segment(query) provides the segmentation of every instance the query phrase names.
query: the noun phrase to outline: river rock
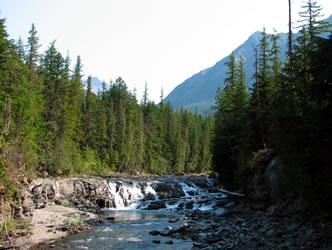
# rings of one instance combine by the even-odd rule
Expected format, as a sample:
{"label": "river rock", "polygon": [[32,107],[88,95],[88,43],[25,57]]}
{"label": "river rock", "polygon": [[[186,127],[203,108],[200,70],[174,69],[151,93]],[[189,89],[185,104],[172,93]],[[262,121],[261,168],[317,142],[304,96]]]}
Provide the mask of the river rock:
{"label": "river rock", "polygon": [[214,210],[214,215],[217,216],[221,216],[225,213],[225,209],[223,208],[216,208],[218,209]]}
{"label": "river rock", "polygon": [[172,231],[172,230],[167,229],[169,228],[165,228],[164,230],[160,232],[160,235],[163,236],[170,236]]}
{"label": "river rock", "polygon": [[171,223],[175,223],[179,221],[179,218],[175,218],[177,219],[171,219],[167,222]]}
{"label": "river rock", "polygon": [[194,204],[194,201],[191,201],[187,202],[185,206],[187,210],[188,209],[192,209]]}
{"label": "river rock", "polygon": [[155,189],[160,199],[175,198],[179,198],[183,196],[185,196],[185,194],[180,184],[176,182],[164,183],[157,183]]}
{"label": "river rock", "polygon": [[155,236],[160,234],[160,231],[154,230],[153,230],[149,232],[149,234]]}
{"label": "river rock", "polygon": [[104,219],[111,221],[115,221],[117,219],[113,216],[109,216],[111,217],[107,217]]}
{"label": "river rock", "polygon": [[148,193],[143,199],[143,201],[155,200],[156,199],[154,195],[152,193]]}
{"label": "river rock", "polygon": [[164,208],[166,208],[165,202],[161,200],[157,201],[154,201],[150,203],[146,209],[147,210],[156,210]]}
{"label": "river rock", "polygon": [[169,241],[165,241],[165,244],[173,245],[174,241],[173,243],[173,240],[167,240]]}

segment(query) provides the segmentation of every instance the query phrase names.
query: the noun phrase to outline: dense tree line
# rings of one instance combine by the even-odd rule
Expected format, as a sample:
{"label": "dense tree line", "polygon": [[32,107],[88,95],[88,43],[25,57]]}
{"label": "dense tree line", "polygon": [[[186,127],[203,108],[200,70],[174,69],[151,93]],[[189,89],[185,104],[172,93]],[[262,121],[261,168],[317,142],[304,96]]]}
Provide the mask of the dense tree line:
{"label": "dense tree line", "polygon": [[141,172],[167,174],[182,172],[189,173],[206,171],[210,168],[211,158],[210,147],[214,123],[212,115],[204,117],[197,113],[193,114],[184,109],[174,110],[170,104],[162,101],[158,104],[148,100],[147,87],[140,104],[134,92],[130,91],[123,79],[119,78],[109,84],[103,83],[102,88],[97,94],[92,91],[91,77],[83,81],[81,60],[78,56],[74,69],[70,70],[70,58],[62,56],[53,41],[43,55],[39,54],[40,47],[36,27],[32,25],[26,45],[20,38],[17,42],[8,39],[4,19],[0,19],[0,171],[2,188],[10,189],[8,175],[16,176],[20,171],[32,177],[37,172],[47,171],[52,176],[80,173],[110,173],[114,172],[131,173]]}
{"label": "dense tree line", "polygon": [[284,181],[281,189],[290,190],[303,195],[307,198],[313,198],[326,205],[331,203],[332,158],[330,153],[332,145],[332,35],[328,39],[326,33],[331,31],[331,26],[325,22],[319,20],[321,8],[314,1],[308,0],[300,14],[301,19],[300,34],[294,42],[290,35],[288,58],[283,64],[280,60],[280,51],[277,44],[278,38],[277,34],[270,35],[263,31],[259,44],[255,51],[255,72],[253,76],[254,84],[252,89],[248,93],[243,83],[241,70],[243,66],[243,59],[236,59],[232,53],[227,63],[228,77],[225,81],[226,86],[223,91],[219,90],[216,97],[215,132],[213,163],[215,170],[219,171],[222,180],[226,185],[233,186],[245,185],[247,173],[247,167],[255,152],[260,150],[273,149],[281,158],[284,165],[282,176]]}

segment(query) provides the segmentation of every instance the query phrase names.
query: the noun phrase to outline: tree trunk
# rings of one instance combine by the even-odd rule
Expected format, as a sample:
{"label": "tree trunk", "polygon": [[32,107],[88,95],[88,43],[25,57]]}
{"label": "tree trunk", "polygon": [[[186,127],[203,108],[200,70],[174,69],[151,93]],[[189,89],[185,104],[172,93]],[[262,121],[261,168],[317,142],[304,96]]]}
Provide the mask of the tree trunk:
{"label": "tree trunk", "polygon": [[11,99],[8,95],[5,107],[3,120],[2,125],[2,129],[1,127],[0,134],[2,136],[8,134],[11,122]]}
{"label": "tree trunk", "polygon": [[[292,27],[291,10],[291,0],[288,0],[289,10],[289,24],[288,41],[288,54],[289,60],[292,60]],[[291,62],[290,63],[291,65]]]}

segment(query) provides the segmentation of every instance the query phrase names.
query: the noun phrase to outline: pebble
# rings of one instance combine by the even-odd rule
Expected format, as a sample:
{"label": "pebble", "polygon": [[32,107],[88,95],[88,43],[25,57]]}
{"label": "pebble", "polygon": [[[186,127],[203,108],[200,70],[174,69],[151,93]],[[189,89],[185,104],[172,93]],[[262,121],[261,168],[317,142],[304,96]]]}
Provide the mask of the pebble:
{"label": "pebble", "polygon": [[155,236],[160,234],[160,231],[154,230],[153,230],[149,232],[149,234]]}
{"label": "pebble", "polygon": [[172,245],[173,243],[173,241],[171,240],[169,240],[164,243],[167,244]]}

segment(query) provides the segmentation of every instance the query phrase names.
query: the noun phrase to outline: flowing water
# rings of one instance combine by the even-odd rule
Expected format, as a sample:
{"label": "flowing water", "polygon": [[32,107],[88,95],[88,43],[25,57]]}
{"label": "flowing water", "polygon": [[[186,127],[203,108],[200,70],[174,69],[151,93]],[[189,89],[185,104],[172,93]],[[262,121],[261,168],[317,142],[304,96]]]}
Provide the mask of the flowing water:
{"label": "flowing water", "polygon": [[[154,177],[136,178],[109,178],[109,188],[111,196],[111,203],[107,205],[100,215],[103,222],[95,226],[89,231],[76,235],[70,236],[52,246],[53,249],[165,249],[191,249],[193,245],[193,241],[159,236],[153,236],[148,233],[154,230],[162,231],[165,228],[171,226],[175,228],[181,226],[185,223],[184,212],[190,210],[207,210],[215,207],[217,201],[226,198],[220,193],[216,192],[214,181],[205,177],[178,177],[158,178]],[[160,243],[153,242],[159,240]]]}

